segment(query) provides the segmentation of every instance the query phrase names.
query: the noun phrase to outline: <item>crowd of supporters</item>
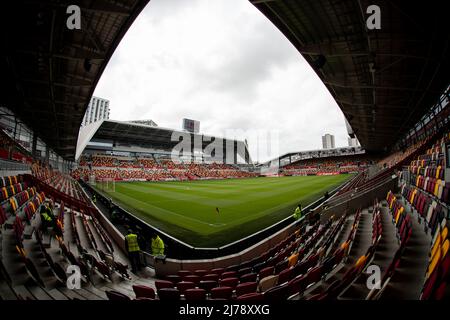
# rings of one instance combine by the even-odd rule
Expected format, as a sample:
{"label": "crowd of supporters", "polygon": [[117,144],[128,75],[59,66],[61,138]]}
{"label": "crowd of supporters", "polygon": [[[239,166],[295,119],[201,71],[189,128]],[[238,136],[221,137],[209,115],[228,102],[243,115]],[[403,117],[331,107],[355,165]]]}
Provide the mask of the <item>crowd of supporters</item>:
{"label": "crowd of supporters", "polygon": [[159,160],[150,158],[124,158],[109,156],[99,156],[95,155],[88,158],[84,156],[80,158],[79,167],[72,172],[72,176],[76,179],[80,179],[88,180],[90,176],[94,176],[98,180],[110,179],[117,180],[143,180],[154,181],[177,180],[216,179],[253,177],[255,174],[240,170],[228,164],[216,163],[196,163],[174,162],[168,159]]}
{"label": "crowd of supporters", "polygon": [[139,157],[138,162],[141,166],[142,167],[148,169],[164,169],[163,165],[157,162],[153,159],[147,158],[140,158]]}
{"label": "crowd of supporters", "polygon": [[286,175],[312,175],[325,174],[340,173],[359,172],[365,170],[369,166],[370,162],[366,156],[353,156],[349,157],[342,157],[320,158],[301,160],[286,166],[281,169],[281,172]]}

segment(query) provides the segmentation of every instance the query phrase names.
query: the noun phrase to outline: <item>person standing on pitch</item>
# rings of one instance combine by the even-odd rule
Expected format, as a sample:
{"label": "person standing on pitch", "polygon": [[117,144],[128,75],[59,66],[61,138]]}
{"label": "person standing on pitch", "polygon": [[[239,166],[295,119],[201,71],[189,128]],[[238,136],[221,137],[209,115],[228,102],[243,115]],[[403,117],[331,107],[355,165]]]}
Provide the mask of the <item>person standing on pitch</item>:
{"label": "person standing on pitch", "polygon": [[125,246],[128,252],[128,254],[130,261],[132,269],[132,272],[136,274],[138,270],[139,266],[139,255],[140,249],[137,235],[130,229],[129,228],[128,233],[125,237]]}

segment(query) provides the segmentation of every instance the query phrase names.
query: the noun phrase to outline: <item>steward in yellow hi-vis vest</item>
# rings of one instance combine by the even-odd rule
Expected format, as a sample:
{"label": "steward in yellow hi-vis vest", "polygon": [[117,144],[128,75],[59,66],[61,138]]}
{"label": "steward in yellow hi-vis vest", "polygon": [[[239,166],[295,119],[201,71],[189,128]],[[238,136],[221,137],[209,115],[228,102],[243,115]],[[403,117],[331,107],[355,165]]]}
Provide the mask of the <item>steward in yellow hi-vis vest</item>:
{"label": "steward in yellow hi-vis vest", "polygon": [[128,246],[127,248],[128,252],[133,252],[140,251],[139,244],[138,245],[137,235],[133,233],[129,233],[126,237],[127,242]]}
{"label": "steward in yellow hi-vis vest", "polygon": [[160,237],[156,234],[153,234],[151,241],[151,243],[152,255],[156,256],[157,255],[164,255],[164,247],[165,247],[164,243]]}
{"label": "steward in yellow hi-vis vest", "polygon": [[300,219],[302,215],[302,206],[300,203],[296,208],[293,215],[293,218],[296,220]]}
{"label": "steward in yellow hi-vis vest", "polygon": [[125,246],[128,252],[128,254],[130,261],[132,269],[132,272],[136,274],[138,270],[140,267],[140,249],[137,236],[132,230],[128,230],[128,234],[125,237]]}

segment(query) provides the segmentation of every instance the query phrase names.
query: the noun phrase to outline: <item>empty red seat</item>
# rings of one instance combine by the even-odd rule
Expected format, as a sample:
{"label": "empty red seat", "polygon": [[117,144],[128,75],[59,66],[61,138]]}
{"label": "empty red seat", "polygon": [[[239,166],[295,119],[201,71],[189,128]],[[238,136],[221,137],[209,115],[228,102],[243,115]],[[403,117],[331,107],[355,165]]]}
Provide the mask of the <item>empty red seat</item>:
{"label": "empty red seat", "polygon": [[212,274],[216,274],[221,275],[224,271],[226,269],[222,268],[215,268],[211,270],[210,273]]}
{"label": "empty red seat", "polygon": [[200,277],[202,277],[207,274],[208,274],[208,271],[206,270],[195,270],[194,273],[194,275],[196,275]]}
{"label": "empty red seat", "polygon": [[205,290],[205,291],[210,292],[212,288],[218,287],[217,286],[217,281],[209,280],[203,280],[198,283],[198,287]]}
{"label": "empty red seat", "polygon": [[220,282],[220,286],[223,287],[230,287],[234,289],[238,285],[239,281],[239,279],[235,277],[231,277],[233,278],[226,278],[221,280]]}
{"label": "empty red seat", "polygon": [[239,277],[240,277],[245,274],[251,273],[252,272],[252,268],[250,267],[245,267],[247,268],[242,268],[238,270],[238,273]]}
{"label": "empty red seat", "polygon": [[170,281],[174,283],[177,283],[183,280],[182,279],[179,275],[168,275],[166,278],[166,280]]}
{"label": "empty red seat", "polygon": [[141,285],[133,285],[132,287],[134,292],[136,296],[136,298],[149,298],[154,299],[155,297],[155,292],[153,288]]}
{"label": "empty red seat", "polygon": [[158,291],[158,296],[160,300],[168,300],[173,301],[180,300],[180,293],[178,289],[174,288],[163,288],[159,290]]}
{"label": "empty red seat", "polygon": [[278,262],[275,266],[275,268],[274,273],[277,274],[279,273],[288,267],[288,261],[286,258],[285,260]]}
{"label": "empty red seat", "polygon": [[272,265],[271,267],[267,267],[263,269],[259,272],[259,279],[262,279],[270,275],[273,275],[274,271],[274,267]]}
{"label": "empty red seat", "polygon": [[198,301],[205,300],[206,298],[206,290],[197,288],[193,288],[195,289],[187,289],[184,293],[185,299],[189,301]]}
{"label": "empty red seat", "polygon": [[308,274],[307,272],[306,289],[310,286],[320,281],[321,280],[322,272],[322,266],[318,266],[314,268],[309,270]]}
{"label": "empty red seat", "polygon": [[264,292],[264,300],[273,301],[282,301],[287,299],[289,295],[288,286],[287,282],[286,284],[278,285]]}
{"label": "empty red seat", "polygon": [[291,295],[298,294],[299,292],[303,292],[306,287],[307,283],[307,274],[302,274],[304,275],[300,275],[293,279],[288,282],[288,294]]}
{"label": "empty red seat", "polygon": [[109,300],[118,301],[125,301],[132,300],[128,296],[119,292],[112,290],[108,291],[105,291],[106,295],[107,296]]}
{"label": "empty red seat", "polygon": [[293,269],[292,268],[289,268],[285,269],[279,273],[278,282],[280,284],[290,281],[292,278],[293,273]]}
{"label": "empty red seat", "polygon": [[223,279],[233,277],[237,277],[237,271],[227,271],[221,274],[221,279]]}
{"label": "empty red seat", "polygon": [[211,281],[209,280],[216,281],[216,283],[219,279],[219,274],[207,274],[202,277],[203,282],[204,281]]}
{"label": "empty red seat", "polygon": [[251,293],[255,293],[257,289],[257,282],[247,282],[243,283],[240,283],[236,288],[236,296],[238,297],[245,294]]}
{"label": "empty red seat", "polygon": [[216,287],[211,290],[211,298],[216,299],[227,299],[227,300],[231,299],[233,290],[233,288],[229,287]]}
{"label": "empty red seat", "polygon": [[249,274],[245,274],[240,277],[240,282],[255,282],[257,279],[257,274],[255,273],[247,273]]}
{"label": "empty red seat", "polygon": [[196,286],[194,282],[182,281],[177,283],[177,289],[182,293],[184,293],[186,290],[195,288],[195,286]]}
{"label": "empty red seat", "polygon": [[225,272],[232,271],[236,271],[236,273],[239,268],[239,265],[232,265],[230,266],[229,266],[225,268]]}
{"label": "empty red seat", "polygon": [[177,272],[177,276],[178,274],[181,278],[185,278],[184,277],[192,274],[192,272],[188,270],[180,270]]}
{"label": "empty red seat", "polygon": [[165,288],[174,288],[174,284],[170,281],[164,280],[156,280],[155,282],[155,286],[157,290]]}
{"label": "empty red seat", "polygon": [[192,283],[198,284],[200,282],[201,278],[199,276],[195,275],[188,275],[184,277],[183,276],[183,281],[194,282]]}

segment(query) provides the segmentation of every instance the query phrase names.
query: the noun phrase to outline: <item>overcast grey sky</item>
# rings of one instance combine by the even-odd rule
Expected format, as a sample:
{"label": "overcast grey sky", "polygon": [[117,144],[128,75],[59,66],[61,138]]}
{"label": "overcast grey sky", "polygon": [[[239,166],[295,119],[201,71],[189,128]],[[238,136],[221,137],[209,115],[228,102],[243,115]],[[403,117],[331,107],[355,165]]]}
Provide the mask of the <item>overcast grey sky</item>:
{"label": "overcast grey sky", "polygon": [[253,160],[265,161],[282,153],[321,148],[321,136],[325,133],[335,134],[337,146],[347,146],[347,138],[344,116],[325,86],[299,53],[280,31],[247,0],[151,0],[124,37],[111,59],[100,80],[94,95],[110,100],[111,118],[117,120],[152,119],[161,127],[181,129],[182,118],[189,118],[201,121],[200,131],[206,134],[224,136],[226,130],[234,129],[251,130],[277,130],[279,135],[279,150],[272,150],[271,154],[256,152],[249,137],[249,146]]}

